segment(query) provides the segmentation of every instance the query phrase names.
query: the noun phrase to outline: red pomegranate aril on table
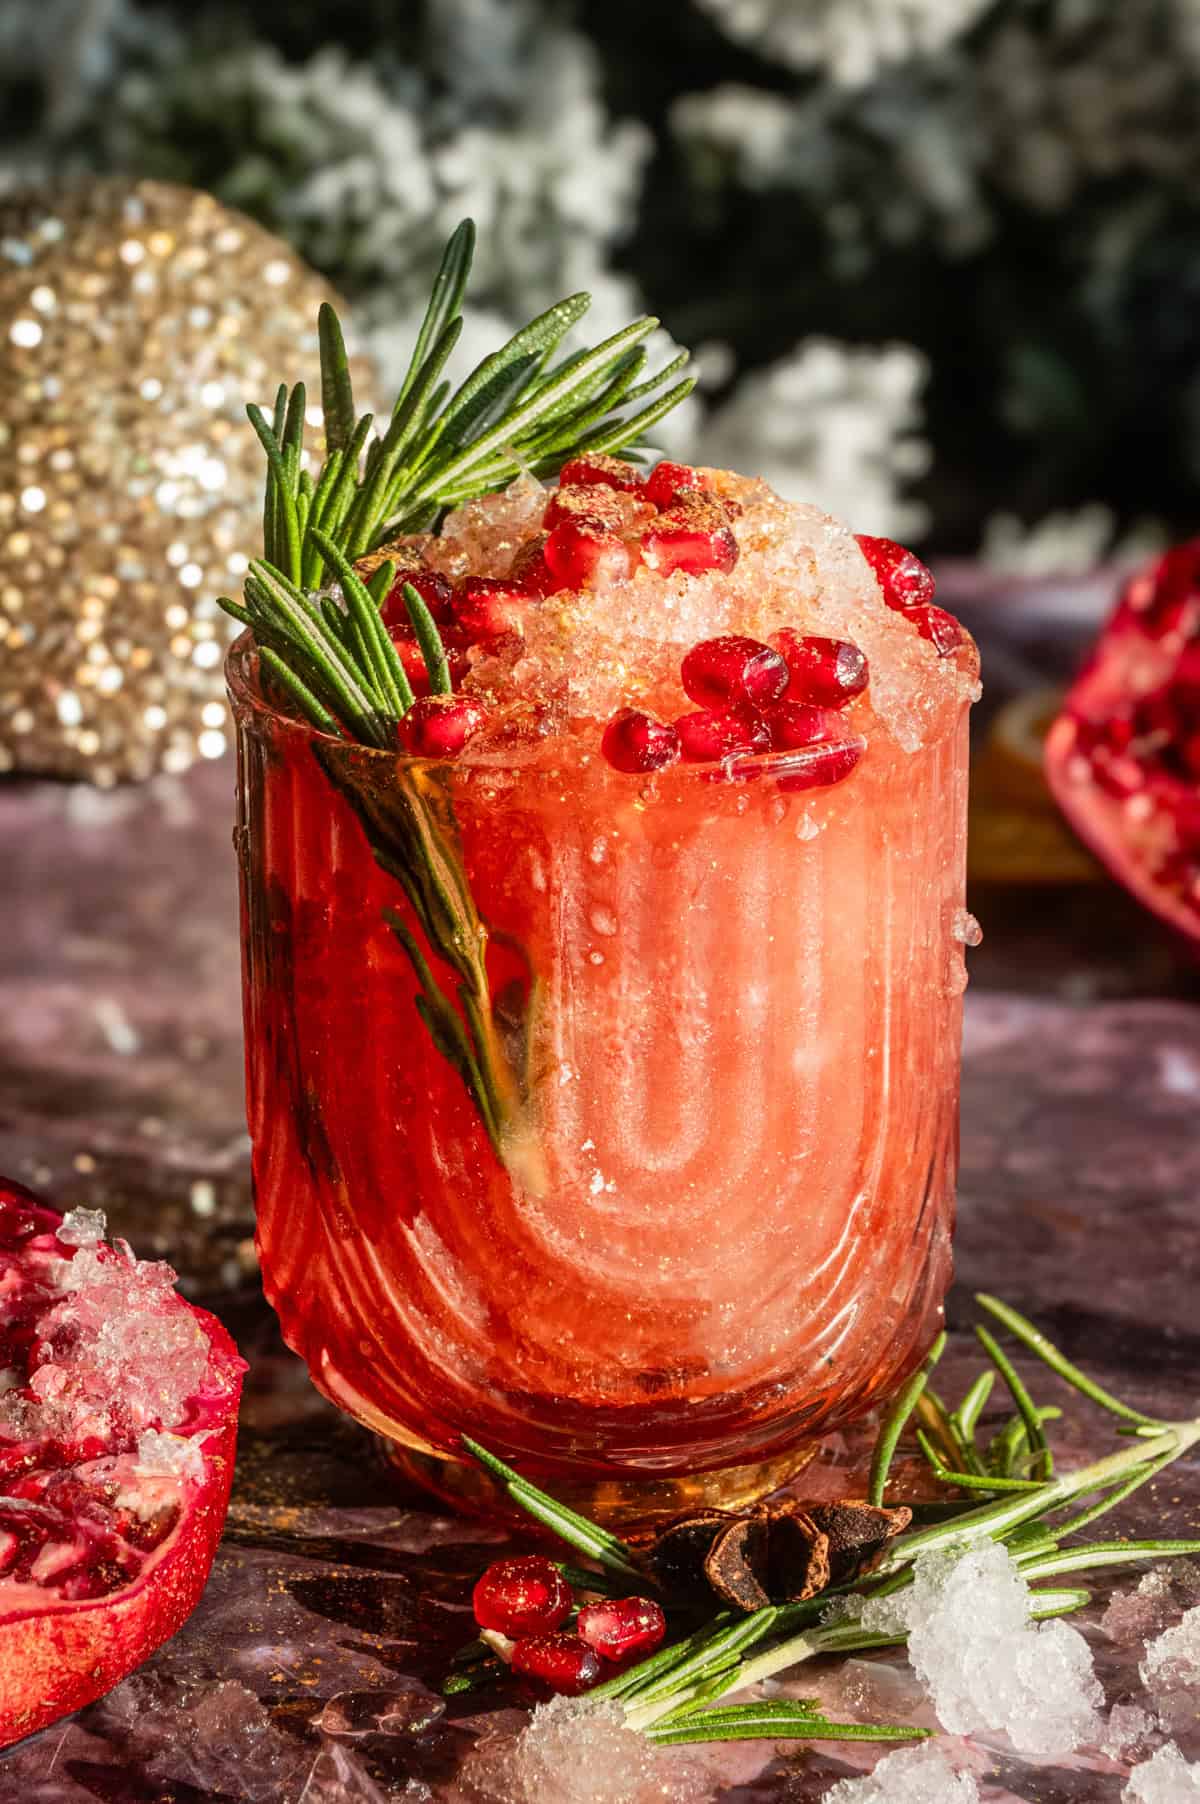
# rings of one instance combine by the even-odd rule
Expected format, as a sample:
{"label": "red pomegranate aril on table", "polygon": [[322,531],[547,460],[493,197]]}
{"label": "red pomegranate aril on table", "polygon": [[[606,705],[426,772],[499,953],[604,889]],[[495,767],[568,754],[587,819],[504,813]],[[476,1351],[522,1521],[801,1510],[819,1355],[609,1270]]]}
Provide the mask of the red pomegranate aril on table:
{"label": "red pomegranate aril on table", "polygon": [[857,542],[873,571],[880,586],[885,602],[893,609],[904,611],[923,606],[932,600],[936,585],[931,572],[910,550],[892,539],[869,535],[856,535]]}
{"label": "red pomegranate aril on table", "polygon": [[756,754],[770,750],[770,734],[762,715],[750,709],[725,708],[700,710],[683,716],[674,723],[684,759],[693,762],[716,762],[738,754]]}
{"label": "red pomegranate aril on table", "polygon": [[455,623],[470,642],[489,647],[498,643],[510,634],[523,634],[524,617],[530,605],[530,594],[507,579],[473,577],[467,579],[455,593],[453,610]]}
{"label": "red pomegranate aril on table", "polygon": [[661,1606],[653,1600],[638,1595],[618,1600],[605,1600],[584,1606],[578,1614],[575,1633],[606,1660],[613,1661],[644,1657],[656,1649],[665,1637],[666,1619]]}
{"label": "red pomegranate aril on table", "polygon": [[399,731],[402,748],[415,756],[427,758],[453,757],[462,751],[467,742],[486,722],[486,711],[479,703],[466,696],[438,694],[419,697],[401,721]]}
{"label": "red pomegranate aril on table", "polygon": [[950,656],[964,641],[963,629],[955,617],[937,606],[921,606],[905,610],[906,616],[916,626],[922,637],[931,642],[940,657]]}
{"label": "red pomegranate aril on table", "polygon": [[411,585],[421,597],[433,618],[439,625],[449,623],[453,618],[454,585],[445,575],[434,571],[420,571],[399,574],[384,601],[381,612],[385,625],[405,627],[411,625],[403,592],[405,585]]}
{"label": "red pomegranate aril on table", "polygon": [[730,526],[728,511],[719,501],[700,491],[688,491],[646,528],[641,537],[642,562],[662,576],[679,571],[694,575],[709,571],[727,573],[735,567],[739,553],[737,540]]}
{"label": "red pomegranate aril on table", "polygon": [[544,549],[546,566],[560,588],[578,589],[628,578],[636,567],[637,551],[614,533],[580,519],[563,520],[549,532]]}
{"label": "red pomegranate aril on table", "polygon": [[614,715],[606,725],[601,743],[602,752],[607,762],[617,770],[629,774],[642,774],[661,769],[675,762],[681,755],[680,739],[675,727],[641,710],[626,708]]}
{"label": "red pomegranate aril on table", "polygon": [[645,479],[635,467],[620,459],[602,453],[591,456],[584,455],[571,460],[563,466],[559,476],[560,487],[604,487],[627,492],[637,492],[645,486]]}
{"label": "red pomegranate aril on table", "polygon": [[785,659],[777,649],[747,636],[725,635],[697,643],[684,657],[681,667],[681,680],[686,694],[703,708],[713,708],[744,705],[763,708],[778,700],[787,689],[789,673]]}
{"label": "red pomegranate aril on table", "polygon": [[543,1555],[529,1555],[496,1561],[489,1565],[474,1587],[472,1601],[475,1619],[480,1628],[495,1631],[514,1639],[552,1633],[565,1621],[573,1606],[572,1592],[560,1568]]}
{"label": "red pomegranate aril on table", "polygon": [[598,1653],[575,1634],[560,1633],[534,1636],[518,1640],[511,1654],[511,1668],[513,1672],[539,1683],[562,1695],[578,1697],[593,1687],[603,1675],[602,1662]]}
{"label": "red pomegranate aril on table", "polygon": [[844,706],[867,688],[869,679],[868,661],[859,647],[848,641],[816,635],[807,635],[785,628],[772,635],[770,643],[780,652],[786,662],[789,678],[784,698],[836,708]]}
{"label": "red pomegranate aril on table", "polygon": [[645,498],[662,512],[670,509],[684,493],[690,490],[703,490],[706,485],[700,472],[692,467],[668,461],[661,461],[646,480]]}

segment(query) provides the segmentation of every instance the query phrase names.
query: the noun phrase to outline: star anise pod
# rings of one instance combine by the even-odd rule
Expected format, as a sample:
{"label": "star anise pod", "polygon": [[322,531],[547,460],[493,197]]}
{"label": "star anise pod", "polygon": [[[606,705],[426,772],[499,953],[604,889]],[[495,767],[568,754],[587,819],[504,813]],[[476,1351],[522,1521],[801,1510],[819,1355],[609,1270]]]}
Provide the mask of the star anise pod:
{"label": "star anise pod", "polygon": [[643,1565],[670,1599],[701,1604],[713,1594],[730,1607],[749,1613],[767,1605],[803,1601],[834,1585],[844,1584],[875,1565],[888,1541],[908,1527],[912,1513],[907,1507],[882,1508],[854,1499],[809,1503],[787,1498],[736,1513],[707,1508],[674,1518],[638,1551]]}

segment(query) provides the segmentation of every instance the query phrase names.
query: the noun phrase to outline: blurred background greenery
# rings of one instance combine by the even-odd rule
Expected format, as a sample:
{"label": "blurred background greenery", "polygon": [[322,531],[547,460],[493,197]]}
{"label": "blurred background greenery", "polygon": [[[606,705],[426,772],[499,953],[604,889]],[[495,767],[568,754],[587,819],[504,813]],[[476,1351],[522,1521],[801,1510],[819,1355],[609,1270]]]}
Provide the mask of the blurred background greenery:
{"label": "blurred background greenery", "polygon": [[1200,0],[605,0],[288,0],[6,0],[0,8],[0,192],[74,170],[158,174],[209,189],[277,230],[347,294],[379,360],[395,369],[447,228],[469,211],[482,229],[472,344],[576,287],[595,291],[594,334],[646,305],[700,355],[702,394],[673,427],[673,450],[761,470],[789,494],[817,498],[864,530],[896,532],[939,554],[980,554],[1008,571],[1083,568],[1200,524]]}

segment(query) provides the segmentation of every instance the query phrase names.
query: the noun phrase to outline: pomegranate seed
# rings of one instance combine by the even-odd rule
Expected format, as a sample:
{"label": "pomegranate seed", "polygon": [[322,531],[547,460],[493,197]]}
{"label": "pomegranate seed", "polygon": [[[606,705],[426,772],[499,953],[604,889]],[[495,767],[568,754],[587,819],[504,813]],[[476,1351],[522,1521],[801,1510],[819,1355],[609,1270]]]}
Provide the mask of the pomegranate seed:
{"label": "pomegranate seed", "polygon": [[789,672],[789,682],[783,694],[794,701],[815,703],[830,707],[840,707],[867,688],[869,677],[867,658],[857,646],[848,641],[813,635],[802,635],[791,629],[783,629],[772,636],[771,643],[784,656]]}
{"label": "pomegranate seed", "polygon": [[906,610],[907,617],[916,625],[921,636],[932,642],[939,656],[944,658],[952,654],[963,641],[964,635],[961,625],[951,614],[936,606],[921,606]]}
{"label": "pomegranate seed", "polygon": [[729,514],[722,504],[706,494],[694,490],[687,492],[667,511],[648,527],[642,536],[642,557],[647,565],[663,576],[680,569],[689,575],[711,570],[727,574],[736,564],[739,553],[738,544],[729,524]]}
{"label": "pomegranate seed", "polygon": [[426,695],[417,699],[400,724],[400,738],[403,749],[418,757],[431,758],[453,757],[461,752],[466,743],[485,723],[486,713],[480,704],[464,696],[442,695]]}
{"label": "pomegranate seed", "polygon": [[554,592],[557,585],[546,563],[544,550],[546,535],[542,534],[522,547],[514,560],[508,581],[533,597],[542,598]]}
{"label": "pomegranate seed", "polygon": [[695,762],[711,762],[721,760],[738,753],[749,754],[770,750],[770,734],[762,715],[750,709],[727,708],[702,710],[682,716],[675,724],[684,759]]}
{"label": "pomegranate seed", "polygon": [[634,1596],[619,1600],[607,1600],[588,1605],[580,1610],[576,1625],[579,1638],[610,1662],[630,1657],[639,1658],[653,1651],[664,1639],[666,1628],[665,1614],[657,1602],[640,1596]]}
{"label": "pomegranate seed", "polygon": [[[412,631],[394,627],[389,632],[402,663],[411,688],[416,696],[423,696],[429,693],[429,677],[423,654]],[[451,682],[456,686],[466,674],[469,667],[466,641],[460,633],[443,630],[441,636],[446,653]]]}
{"label": "pomegranate seed", "polygon": [[637,469],[620,459],[602,454],[592,456],[579,456],[565,464],[560,473],[560,487],[577,486],[589,487],[600,486],[632,493],[643,488],[646,481]]}
{"label": "pomegranate seed", "polygon": [[573,519],[559,524],[549,533],[544,550],[545,563],[558,586],[573,589],[624,579],[631,575],[636,563],[636,551],[613,533],[581,520]]}
{"label": "pomegranate seed", "polygon": [[841,780],[856,767],[864,749],[862,740],[852,734],[842,716],[834,710],[786,699],[766,711],[764,718],[771,736],[772,748],[783,755],[771,770],[781,789],[791,791],[831,785]]}
{"label": "pomegranate seed", "polygon": [[468,578],[454,597],[454,616],[458,625],[472,642],[493,645],[513,633],[523,634],[523,620],[530,601],[529,593],[508,580],[489,578]]}
{"label": "pomegranate seed", "polygon": [[788,669],[781,652],[752,638],[738,635],[727,635],[698,643],[685,655],[681,667],[682,685],[688,697],[706,708],[748,704],[753,707],[764,707],[781,698],[788,686]]}
{"label": "pomegranate seed", "polygon": [[616,770],[630,774],[644,773],[663,768],[677,760],[681,751],[679,735],[673,726],[639,710],[628,708],[620,711],[611,718],[604,731],[601,746],[604,757]]}
{"label": "pomegranate seed", "polygon": [[436,622],[443,625],[453,619],[453,585],[449,579],[440,573],[431,570],[399,574],[383,603],[381,612],[385,625],[407,627],[410,623],[403,595],[403,587],[409,583],[418,592]]}
{"label": "pomegranate seed", "polygon": [[495,1630],[514,1638],[550,1632],[558,1628],[570,1613],[573,1602],[571,1590],[558,1566],[544,1556],[531,1555],[492,1562],[474,1586],[472,1602],[476,1621],[481,1628]]}
{"label": "pomegranate seed", "polygon": [[543,516],[543,526],[548,529],[569,521],[618,533],[627,520],[626,507],[613,489],[606,487],[589,487],[577,485],[561,486],[552,494]]}
{"label": "pomegranate seed", "polygon": [[645,487],[645,498],[661,511],[666,511],[688,490],[703,489],[705,485],[700,472],[689,466],[662,460],[654,469],[647,480]]}
{"label": "pomegranate seed", "polygon": [[848,736],[846,724],[836,712],[830,709],[795,701],[789,698],[766,710],[763,717],[769,733],[772,747],[776,750],[794,749]]}
{"label": "pomegranate seed", "polygon": [[925,565],[907,548],[890,539],[868,535],[856,535],[857,542],[876,576],[886,604],[894,609],[905,610],[922,606],[931,601],[935,591],[934,578]]}
{"label": "pomegranate seed", "polygon": [[593,1687],[601,1677],[602,1667],[599,1655],[576,1635],[562,1633],[534,1636],[518,1640],[512,1652],[511,1667],[514,1672],[536,1680],[560,1694],[578,1696]]}

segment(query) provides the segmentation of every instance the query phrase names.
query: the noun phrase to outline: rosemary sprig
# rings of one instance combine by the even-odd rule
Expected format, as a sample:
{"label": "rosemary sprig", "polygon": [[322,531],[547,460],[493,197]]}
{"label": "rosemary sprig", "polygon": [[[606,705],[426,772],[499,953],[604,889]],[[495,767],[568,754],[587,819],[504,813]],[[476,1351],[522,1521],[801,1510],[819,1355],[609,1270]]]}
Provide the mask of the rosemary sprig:
{"label": "rosemary sprig", "polygon": [[[1125,1447],[1075,1471],[1054,1475],[1044,1426],[1061,1412],[1036,1405],[1002,1348],[985,1329],[979,1340],[991,1363],[952,1410],[935,1399],[932,1428],[919,1427],[915,1436],[938,1480],[968,1495],[943,1506],[942,1518],[893,1539],[873,1573],[799,1603],[765,1608],[741,1617],[720,1610],[709,1622],[598,1687],[589,1695],[621,1703],[629,1725],[661,1744],[723,1739],[905,1739],[916,1733],[905,1727],[829,1723],[806,1701],[764,1700],[729,1705],[720,1701],[814,1658],[903,1644],[904,1636],[864,1630],[855,1613],[861,1601],[893,1594],[911,1584],[919,1555],[983,1535],[1003,1542],[1031,1587],[1030,1613],[1034,1621],[1069,1614],[1091,1601],[1087,1589],[1037,1581],[1200,1553],[1200,1540],[1120,1539],[1062,1545],[1200,1442],[1200,1420],[1155,1423],[1095,1384],[1016,1311],[988,1297],[983,1307],[1080,1394],[1138,1428]],[[882,1423],[871,1463],[869,1501],[881,1505],[896,1446],[929,1391],[929,1378],[946,1344],[944,1334],[892,1404]],[[472,1441],[466,1449],[505,1481],[509,1496],[576,1547],[607,1533],[559,1505]],[[992,1442],[1002,1449],[984,1466],[977,1453],[975,1432],[999,1374],[1011,1394],[1015,1412]],[[963,1466],[946,1467],[941,1455],[952,1447]],[[1026,1462],[1040,1475],[1017,1478],[1013,1467]]]}
{"label": "rosemary sprig", "polygon": [[[222,596],[219,604],[254,635],[262,667],[319,733],[382,751],[396,747],[397,726],[414,702],[412,687],[379,611],[393,578],[385,564],[366,585],[354,570],[355,561],[396,535],[434,526],[448,508],[511,483],[522,471],[549,478],[576,454],[602,451],[636,458],[642,434],[693,389],[683,352],[647,378],[645,342],[659,322],[646,315],[594,346],[560,357],[561,343],[591,305],[587,293],[570,295],[525,325],[453,389],[442,376],[459,337],[476,233],[467,219],[447,244],[399,394],[380,433],[370,413],[358,414],[341,324],[327,303],[318,318],[325,456],[314,477],[304,445],[306,390],[279,388],[270,417],[256,405],[246,411],[268,461],[263,516],[264,557],[251,564],[241,603]],[[354,808],[379,865],[403,887],[418,929],[391,910],[386,918],[417,975],[416,1006],[437,1050],[459,1072],[498,1155],[529,1190],[539,1190],[544,1175],[524,1090],[530,1022],[497,1024],[485,967],[489,932],[475,905],[463,867],[454,812],[438,778],[400,768],[386,787],[322,743],[313,746],[324,772]],[[408,584],[402,593],[434,695],[450,691],[448,664],[440,632],[417,591]],[[334,579],[340,596],[314,593]]]}

